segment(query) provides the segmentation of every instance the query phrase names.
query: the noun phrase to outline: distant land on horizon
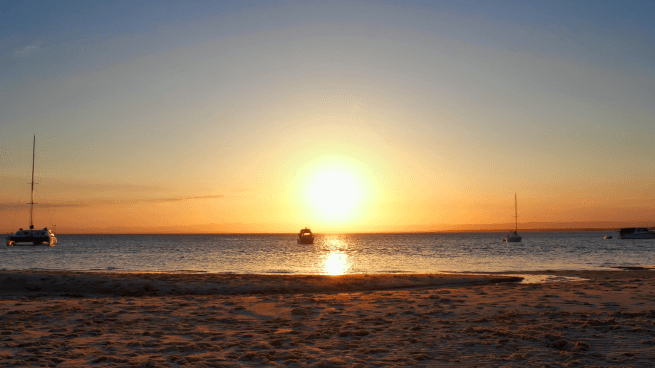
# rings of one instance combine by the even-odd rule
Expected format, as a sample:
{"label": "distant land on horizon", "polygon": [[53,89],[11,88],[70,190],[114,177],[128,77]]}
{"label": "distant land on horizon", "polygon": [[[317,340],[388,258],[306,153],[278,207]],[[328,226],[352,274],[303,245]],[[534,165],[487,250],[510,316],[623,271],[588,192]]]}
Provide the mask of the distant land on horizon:
{"label": "distant land on horizon", "polygon": [[[298,225],[298,230],[284,231],[275,231],[275,229],[288,229],[290,225],[230,224],[206,224],[191,226],[124,227],[106,227],[88,228],[76,230],[63,226],[58,226],[55,231],[59,234],[281,234],[296,233],[302,226]],[[514,230],[514,224],[508,223],[498,223],[496,224],[468,224],[452,225],[442,224],[389,227],[376,227],[368,228],[360,232],[343,232],[323,231],[317,228],[311,229],[316,233],[336,234],[343,233],[425,233],[484,232],[505,232]],[[620,222],[599,221],[595,222],[564,222],[560,223],[546,222],[527,222],[519,225],[519,232],[554,231],[615,231],[623,227],[644,227],[655,228],[655,222]],[[2,233],[12,233],[19,229],[1,229]]]}
{"label": "distant land on horizon", "polygon": [[[624,222],[602,221],[593,221],[591,222],[563,222],[559,223],[547,222],[528,222],[523,224],[519,224],[519,232],[540,231],[588,231],[596,230],[600,231],[611,230],[616,230],[627,227],[655,227],[655,222]],[[469,224],[452,226],[447,232],[467,231],[507,231],[514,230],[514,224]]]}

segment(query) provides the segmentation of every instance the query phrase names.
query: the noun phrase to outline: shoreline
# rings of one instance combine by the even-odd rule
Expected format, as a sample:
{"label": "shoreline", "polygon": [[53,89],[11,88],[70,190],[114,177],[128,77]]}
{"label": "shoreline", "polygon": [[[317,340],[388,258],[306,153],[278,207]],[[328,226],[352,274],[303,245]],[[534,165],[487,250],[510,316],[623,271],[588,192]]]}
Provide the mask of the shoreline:
{"label": "shoreline", "polygon": [[57,295],[111,296],[221,295],[320,293],[356,292],[420,288],[455,287],[521,281],[521,277],[513,276],[439,273],[431,274],[351,274],[344,275],[278,274],[189,273],[151,272],[60,271],[17,271],[0,271],[0,296],[19,295],[38,295],[43,297]]}
{"label": "shoreline", "polygon": [[655,272],[651,269],[606,271],[549,271],[547,276],[585,276],[585,280],[526,284],[498,275],[431,274],[318,276],[312,275],[128,274],[82,272],[0,271],[0,315],[4,319],[0,331],[0,365],[11,367],[36,366],[64,366],[68,367],[111,366],[175,367],[182,365],[216,367],[433,367],[541,366],[556,367],[587,366],[650,367],[655,359]]}
{"label": "shoreline", "polygon": [[257,274],[211,273],[198,271],[180,272],[116,271],[95,270],[85,271],[51,270],[0,270],[0,297],[25,296],[49,297],[57,295],[83,297],[123,296],[210,295],[245,295],[358,292],[428,288],[462,287],[504,283],[541,283],[586,281],[603,278],[648,277],[655,275],[655,266],[615,267],[611,270],[552,270],[469,272],[406,273],[358,274],[328,275],[320,274]]}

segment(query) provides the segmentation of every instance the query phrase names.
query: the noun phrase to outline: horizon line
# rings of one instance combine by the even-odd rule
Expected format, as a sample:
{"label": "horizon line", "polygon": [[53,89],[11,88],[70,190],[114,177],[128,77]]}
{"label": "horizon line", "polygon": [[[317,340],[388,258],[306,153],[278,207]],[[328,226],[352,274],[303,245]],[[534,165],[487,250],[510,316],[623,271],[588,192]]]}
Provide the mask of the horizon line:
{"label": "horizon line", "polygon": [[[297,232],[209,232],[205,233],[199,232],[78,232],[73,233],[58,233],[55,235],[297,235]],[[333,232],[313,233],[316,235],[363,235],[386,234],[445,234],[468,233],[505,233],[512,230],[502,229],[472,229],[470,230],[443,230],[421,231],[399,231],[381,232],[377,231],[367,232]],[[611,231],[617,231],[621,228],[554,228],[532,229],[524,229],[520,231],[525,233],[548,232],[578,232]],[[642,226],[646,228],[651,226]]]}

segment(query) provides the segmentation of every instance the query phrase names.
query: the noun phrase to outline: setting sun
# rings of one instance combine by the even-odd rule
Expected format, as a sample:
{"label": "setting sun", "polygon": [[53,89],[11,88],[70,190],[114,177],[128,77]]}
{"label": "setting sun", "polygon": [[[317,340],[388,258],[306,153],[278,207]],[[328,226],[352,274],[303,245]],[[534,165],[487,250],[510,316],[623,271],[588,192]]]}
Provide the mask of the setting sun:
{"label": "setting sun", "polygon": [[353,174],[343,169],[333,168],[329,168],[316,174],[310,184],[309,197],[311,203],[315,210],[317,210],[323,218],[330,220],[337,220],[352,217],[354,211],[355,211],[363,196],[363,191],[360,184]]}

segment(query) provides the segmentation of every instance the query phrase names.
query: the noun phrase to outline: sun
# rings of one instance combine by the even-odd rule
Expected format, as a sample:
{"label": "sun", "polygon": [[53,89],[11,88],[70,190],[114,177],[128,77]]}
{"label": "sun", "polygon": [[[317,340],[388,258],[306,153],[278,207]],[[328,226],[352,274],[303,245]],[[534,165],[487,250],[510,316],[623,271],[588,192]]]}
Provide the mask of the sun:
{"label": "sun", "polygon": [[357,207],[363,196],[363,191],[360,184],[355,175],[343,169],[335,168],[328,168],[317,173],[313,178],[310,184],[309,199],[314,208],[324,219],[333,220],[343,220],[352,218]]}

